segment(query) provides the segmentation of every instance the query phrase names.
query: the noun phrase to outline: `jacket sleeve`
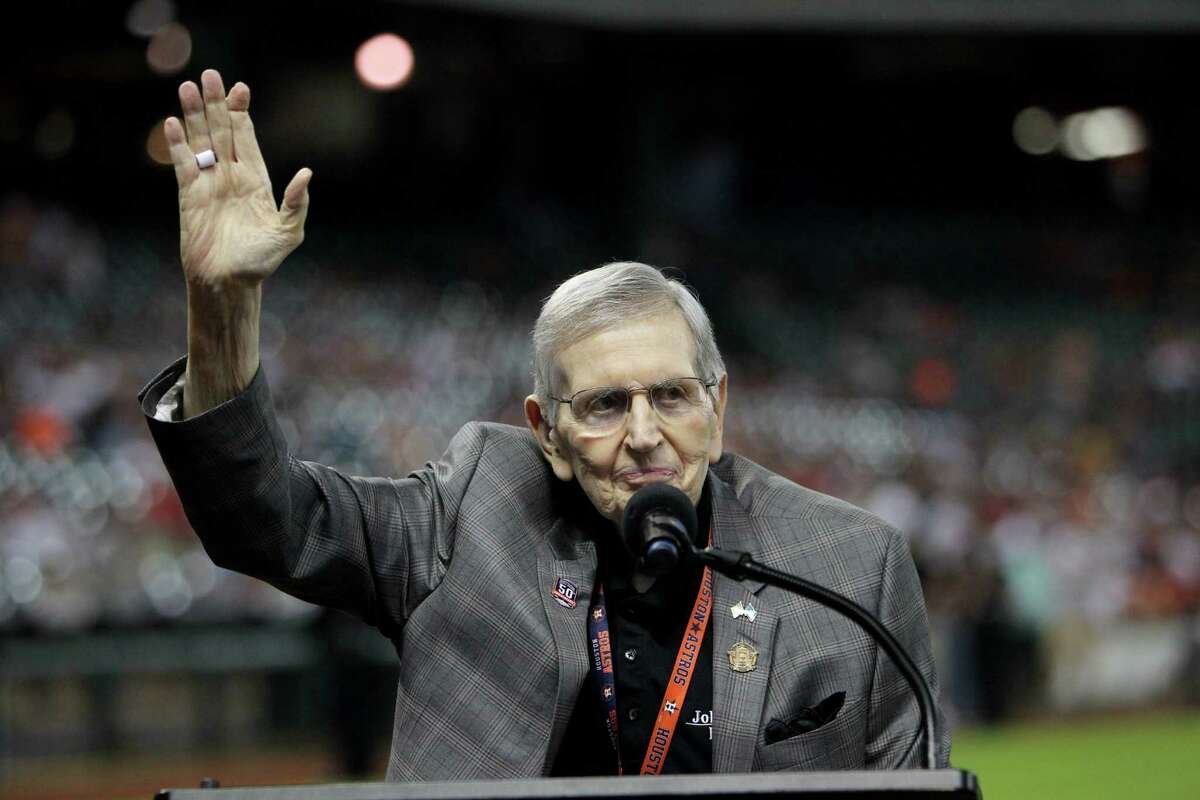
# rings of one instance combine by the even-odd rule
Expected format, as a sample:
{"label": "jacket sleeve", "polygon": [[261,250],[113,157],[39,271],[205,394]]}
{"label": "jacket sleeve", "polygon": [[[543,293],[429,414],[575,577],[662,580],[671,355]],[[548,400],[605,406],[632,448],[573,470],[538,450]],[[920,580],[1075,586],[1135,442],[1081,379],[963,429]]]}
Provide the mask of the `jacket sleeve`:
{"label": "jacket sleeve", "polygon": [[477,424],[468,425],[457,434],[443,458],[403,479],[355,477],[293,456],[277,423],[265,375],[261,367],[244,392],[206,413],[177,423],[154,418],[157,403],[182,374],[186,359],[179,359],[138,394],[144,415],[190,522],[215,564],[259,578],[300,599],[350,612],[392,637],[398,634],[409,614],[441,581],[452,552],[459,507],[483,449],[485,430]]}
{"label": "jacket sleeve", "polygon": [[[915,566],[903,535],[890,526],[888,544],[883,558],[879,600],[876,613],[881,622],[897,639],[912,659],[929,685],[933,697],[938,737],[935,768],[949,767],[950,737],[939,699],[939,687],[934,662],[923,594]],[[920,728],[918,707],[914,693],[885,652],[877,647],[873,675],[866,752],[866,766],[876,768],[920,768],[922,745],[914,747],[908,759],[900,762]]]}

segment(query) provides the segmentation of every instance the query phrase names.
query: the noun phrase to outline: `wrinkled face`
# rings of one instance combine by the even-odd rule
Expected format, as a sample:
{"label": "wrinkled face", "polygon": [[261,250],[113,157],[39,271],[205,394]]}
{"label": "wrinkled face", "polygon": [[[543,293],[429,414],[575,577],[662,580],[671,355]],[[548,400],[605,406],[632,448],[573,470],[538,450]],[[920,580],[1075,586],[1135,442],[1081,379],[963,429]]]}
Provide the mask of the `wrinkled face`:
{"label": "wrinkled face", "polygon": [[669,312],[595,334],[563,350],[558,359],[563,381],[556,389],[558,397],[568,398],[581,390],[604,386],[647,387],[662,380],[682,377],[721,378],[716,403],[707,397],[691,414],[663,418],[653,409],[645,392],[633,394],[629,414],[614,429],[596,432],[575,419],[568,404],[559,405],[556,427],[549,427],[533,395],[525,401],[528,421],[558,478],[577,481],[600,514],[620,526],[626,503],[633,493],[648,483],[666,482],[684,491],[694,503],[699,501],[709,464],[721,458],[726,382],[724,376],[696,376],[692,337],[686,322],[678,312]]}

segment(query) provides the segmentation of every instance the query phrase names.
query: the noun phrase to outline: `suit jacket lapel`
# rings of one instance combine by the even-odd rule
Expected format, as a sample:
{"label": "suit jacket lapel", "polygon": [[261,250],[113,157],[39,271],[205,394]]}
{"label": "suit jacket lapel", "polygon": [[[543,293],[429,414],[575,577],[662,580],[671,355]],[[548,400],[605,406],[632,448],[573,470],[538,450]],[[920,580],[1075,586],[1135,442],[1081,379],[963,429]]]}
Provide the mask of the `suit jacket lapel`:
{"label": "suit jacket lapel", "polygon": [[[586,638],[586,617],[591,601],[597,566],[596,546],[565,518],[560,518],[544,538],[539,548],[537,566],[538,587],[556,651],[554,661],[558,666],[558,679],[546,759],[543,772],[548,773],[567,728],[580,689],[585,679],[589,665]],[[574,605],[556,598],[555,593],[560,581],[566,581],[575,591]]]}
{"label": "suit jacket lapel", "polygon": [[[762,593],[764,584],[757,582],[742,583],[718,574],[714,575],[713,660],[713,772],[745,772],[751,769],[756,745],[761,734],[763,712],[778,620],[777,611]],[[730,487],[710,472],[714,545],[724,550],[748,552],[758,558],[758,544],[754,537],[753,524]],[[756,661],[750,670],[743,660],[736,672],[731,664],[731,653],[740,655],[756,654]],[[734,619],[731,609],[739,603],[753,606],[755,613],[753,621],[746,614]]]}

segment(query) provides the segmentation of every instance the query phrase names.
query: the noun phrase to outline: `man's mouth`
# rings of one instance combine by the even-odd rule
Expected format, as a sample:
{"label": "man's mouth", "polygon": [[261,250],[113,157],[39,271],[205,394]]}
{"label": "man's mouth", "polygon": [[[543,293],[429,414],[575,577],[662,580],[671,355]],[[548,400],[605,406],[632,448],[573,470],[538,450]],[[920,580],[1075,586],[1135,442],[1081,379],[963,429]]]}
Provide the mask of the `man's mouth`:
{"label": "man's mouth", "polygon": [[663,467],[649,467],[647,468],[628,468],[620,471],[617,475],[618,480],[633,485],[641,485],[668,481],[676,475],[675,470]]}

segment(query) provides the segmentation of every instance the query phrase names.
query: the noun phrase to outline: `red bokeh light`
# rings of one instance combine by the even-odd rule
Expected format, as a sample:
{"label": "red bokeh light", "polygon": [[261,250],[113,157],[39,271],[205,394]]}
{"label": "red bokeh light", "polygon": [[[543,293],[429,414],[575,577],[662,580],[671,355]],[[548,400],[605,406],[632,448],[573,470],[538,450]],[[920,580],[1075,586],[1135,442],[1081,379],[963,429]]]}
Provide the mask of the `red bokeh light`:
{"label": "red bokeh light", "polygon": [[383,33],[370,38],[359,47],[355,56],[355,68],[360,79],[365,85],[378,90],[390,90],[400,87],[410,78],[414,64],[414,55],[411,47],[406,40],[392,33]]}

